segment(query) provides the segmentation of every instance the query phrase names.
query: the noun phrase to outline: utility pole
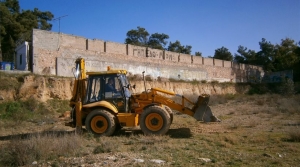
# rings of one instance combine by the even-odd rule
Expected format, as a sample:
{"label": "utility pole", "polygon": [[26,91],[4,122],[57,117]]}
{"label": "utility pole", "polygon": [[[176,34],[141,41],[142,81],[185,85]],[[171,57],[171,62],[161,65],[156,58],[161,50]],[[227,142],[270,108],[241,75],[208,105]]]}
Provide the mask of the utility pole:
{"label": "utility pole", "polygon": [[57,18],[53,19],[53,21],[54,21],[58,20],[59,22],[59,34],[60,32],[60,19],[69,15],[63,15],[65,16],[61,16]]}

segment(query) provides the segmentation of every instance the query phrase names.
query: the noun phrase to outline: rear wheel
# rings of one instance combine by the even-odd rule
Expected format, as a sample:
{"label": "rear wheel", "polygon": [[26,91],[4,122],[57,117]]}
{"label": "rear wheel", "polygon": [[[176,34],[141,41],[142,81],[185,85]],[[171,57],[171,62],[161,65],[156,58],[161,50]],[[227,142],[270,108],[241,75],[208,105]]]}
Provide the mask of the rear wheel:
{"label": "rear wheel", "polygon": [[107,111],[103,109],[97,109],[95,110],[94,110],[90,113],[88,115],[85,122],[86,129],[94,134],[98,136],[110,136],[115,132],[116,128],[116,118],[114,115]]}
{"label": "rear wheel", "polygon": [[140,126],[145,135],[152,135],[150,134],[157,135],[163,135],[169,130],[170,124],[170,116],[168,112],[163,108],[159,106],[151,106],[149,107],[143,111],[140,117]]}

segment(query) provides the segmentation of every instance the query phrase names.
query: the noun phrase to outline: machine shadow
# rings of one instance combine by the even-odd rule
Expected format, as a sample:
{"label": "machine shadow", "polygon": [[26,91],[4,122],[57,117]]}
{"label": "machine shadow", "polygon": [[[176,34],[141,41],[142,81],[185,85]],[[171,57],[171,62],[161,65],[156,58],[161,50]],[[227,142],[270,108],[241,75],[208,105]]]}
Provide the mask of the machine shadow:
{"label": "machine shadow", "polygon": [[[164,135],[170,136],[172,138],[188,138],[192,137],[192,136],[191,132],[189,128],[178,128],[176,129],[169,129],[169,131]],[[134,135],[144,135],[144,134],[141,129],[128,130],[126,129],[122,129],[120,130],[113,135],[116,136],[124,136],[128,137]]]}
{"label": "machine shadow", "polygon": [[172,138],[188,138],[192,137],[191,130],[188,128],[179,128],[175,129],[169,129],[168,133],[166,134],[168,135]]}

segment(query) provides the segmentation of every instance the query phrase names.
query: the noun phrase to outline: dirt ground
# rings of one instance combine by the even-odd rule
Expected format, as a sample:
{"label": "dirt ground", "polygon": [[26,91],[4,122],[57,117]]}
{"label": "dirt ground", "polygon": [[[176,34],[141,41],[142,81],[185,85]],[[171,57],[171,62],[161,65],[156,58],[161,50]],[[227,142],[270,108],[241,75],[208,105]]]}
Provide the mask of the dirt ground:
{"label": "dirt ground", "polygon": [[[70,99],[74,80],[70,78],[60,78],[29,75],[11,75],[1,74],[0,91],[0,166],[139,166],[299,166],[300,162],[300,95],[283,96],[276,94],[254,95],[245,95],[249,87],[241,85],[227,84],[212,85],[208,84],[200,85],[189,83],[172,83],[166,84],[153,81],[148,87],[160,87],[164,89],[194,95],[203,93],[202,90],[211,95],[209,106],[215,115],[223,121],[216,123],[205,123],[196,121],[193,117],[174,111],[174,119],[167,134],[162,136],[145,136],[139,127],[122,129],[110,137],[95,137],[84,129],[82,134],[77,134],[73,128],[64,125],[69,119],[63,115],[63,111],[69,110],[67,99]],[[7,102],[11,111],[15,116],[9,119],[3,119],[7,106],[2,105]],[[21,105],[27,105],[28,108],[40,111],[37,117],[33,111],[28,115]],[[32,99],[23,104],[9,102]],[[143,87],[142,82],[136,82],[137,87]]]}
{"label": "dirt ground", "polygon": [[[198,122],[192,117],[174,111],[174,120],[167,134],[163,136],[144,136],[142,132],[139,128],[123,129],[111,137],[104,137],[98,138],[85,131],[80,135],[75,135],[74,129],[63,125],[68,119],[60,116],[62,114],[57,113],[48,118],[41,119],[40,121],[24,121],[19,123],[0,120],[0,147],[1,153],[17,153],[8,150],[12,144],[13,147],[15,142],[24,143],[27,141],[32,141],[31,145],[39,145],[41,140],[43,142],[42,146],[37,148],[42,151],[46,145],[55,145],[54,143],[61,142],[54,148],[49,148],[52,153],[41,153],[33,158],[21,161],[17,159],[15,160],[19,162],[25,162],[20,166],[141,166],[198,166],[202,165],[209,166],[299,166],[300,162],[300,111],[299,96],[285,97],[277,95],[239,95],[231,98],[217,97],[211,97],[211,108],[214,114],[223,121],[216,123],[206,123]],[[61,147],[65,147],[65,145],[71,145],[75,144],[67,154],[69,147],[65,149],[63,153],[56,151]],[[51,139],[51,142],[43,138],[43,134],[53,134],[45,138]],[[7,166],[8,162],[2,159],[1,166]],[[28,143],[23,145],[17,146],[11,148],[28,147]],[[12,166],[19,166],[15,163],[11,163]],[[38,140],[34,140],[35,136],[39,136]]]}

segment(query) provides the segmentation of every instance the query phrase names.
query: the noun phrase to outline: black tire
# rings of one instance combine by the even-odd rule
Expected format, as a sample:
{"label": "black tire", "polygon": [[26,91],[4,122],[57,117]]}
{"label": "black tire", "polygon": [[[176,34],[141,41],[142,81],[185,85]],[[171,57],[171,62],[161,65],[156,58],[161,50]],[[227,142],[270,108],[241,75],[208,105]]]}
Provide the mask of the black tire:
{"label": "black tire", "polygon": [[70,113],[70,117],[72,121],[73,126],[75,127],[76,125],[76,115],[75,106],[74,106],[71,111]]}
{"label": "black tire", "polygon": [[116,128],[116,118],[113,114],[106,110],[102,109],[96,109],[94,110],[88,114],[87,118],[86,116],[85,124],[87,131],[92,132],[94,135],[99,136],[110,136],[115,132]]}
{"label": "black tire", "polygon": [[144,134],[147,135],[163,135],[169,130],[170,124],[170,116],[168,112],[163,108],[159,106],[150,106],[143,111],[140,117],[140,127]]}
{"label": "black tire", "polygon": [[169,113],[170,117],[170,124],[172,124],[173,120],[173,112],[171,108],[167,106],[164,106],[165,110]]}

